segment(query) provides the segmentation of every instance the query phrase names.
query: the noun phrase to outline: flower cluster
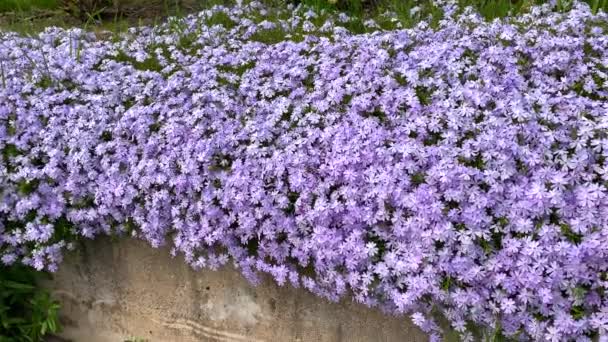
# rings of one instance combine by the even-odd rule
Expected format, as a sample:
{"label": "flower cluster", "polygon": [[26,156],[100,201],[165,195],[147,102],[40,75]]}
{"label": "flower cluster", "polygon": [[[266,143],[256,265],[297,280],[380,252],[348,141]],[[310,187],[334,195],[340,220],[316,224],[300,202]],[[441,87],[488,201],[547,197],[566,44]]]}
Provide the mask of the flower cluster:
{"label": "flower cluster", "polygon": [[104,234],[133,235],[157,246],[167,244],[195,268],[216,268],[231,262],[253,282],[268,273],[280,284],[290,283],[336,301],[347,294],[362,303],[399,314],[411,314],[414,322],[437,338],[445,320],[466,339],[475,338],[471,325],[490,327],[511,338],[541,340],[589,340],[608,329],[608,15],[592,15],[586,5],[576,4],[569,13],[554,13],[540,6],[516,18],[486,22],[470,10],[449,12],[434,30],[423,22],[412,29],[384,28],[395,21],[357,23],[346,15],[332,16],[298,7],[278,12],[255,2],[230,8],[220,6],[152,28],[134,28],[117,39],[102,39],[81,30],[48,29],[35,38],[0,32],[0,259],[5,264],[17,262],[54,270],[73,239]]}

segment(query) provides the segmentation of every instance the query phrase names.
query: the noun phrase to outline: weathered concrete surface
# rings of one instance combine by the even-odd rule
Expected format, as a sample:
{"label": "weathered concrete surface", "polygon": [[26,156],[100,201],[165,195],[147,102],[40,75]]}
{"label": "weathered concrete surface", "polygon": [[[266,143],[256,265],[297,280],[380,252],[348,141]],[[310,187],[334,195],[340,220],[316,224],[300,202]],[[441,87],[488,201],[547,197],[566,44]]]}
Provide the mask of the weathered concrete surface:
{"label": "weathered concrete surface", "polygon": [[54,280],[47,285],[62,303],[63,337],[76,342],[119,342],[135,338],[151,341],[213,341],[247,342],[270,341],[359,342],[428,341],[427,337],[405,318],[388,317],[379,312],[349,301],[332,303],[311,294],[304,290],[278,286],[268,279],[256,287],[250,285],[237,271],[227,268],[220,271],[194,271],[180,258],[171,258],[167,249],[154,249],[142,242],[133,240],[111,241],[106,238],[84,244],[66,258]]}

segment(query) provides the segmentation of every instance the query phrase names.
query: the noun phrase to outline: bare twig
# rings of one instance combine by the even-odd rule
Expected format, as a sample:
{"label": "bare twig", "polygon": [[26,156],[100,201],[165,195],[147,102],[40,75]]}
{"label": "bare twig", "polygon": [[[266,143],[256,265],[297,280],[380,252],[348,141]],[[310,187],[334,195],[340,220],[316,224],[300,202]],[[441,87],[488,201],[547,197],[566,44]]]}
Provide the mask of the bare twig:
{"label": "bare twig", "polygon": [[0,61],[0,76],[1,74],[3,88],[6,88],[6,80],[4,70],[4,62],[2,61]]}

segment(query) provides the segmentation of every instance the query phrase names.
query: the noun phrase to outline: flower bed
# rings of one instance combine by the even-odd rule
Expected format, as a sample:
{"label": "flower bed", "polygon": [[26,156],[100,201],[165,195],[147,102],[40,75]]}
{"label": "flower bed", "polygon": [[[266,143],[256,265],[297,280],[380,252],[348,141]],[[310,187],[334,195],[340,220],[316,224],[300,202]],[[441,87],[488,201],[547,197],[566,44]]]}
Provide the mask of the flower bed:
{"label": "flower bed", "polygon": [[[260,273],[270,273],[279,284],[291,283],[333,300],[349,295],[359,302],[395,313],[410,313],[416,323],[436,337],[441,328],[435,314],[440,312],[464,338],[473,336],[472,324],[490,327],[508,337],[542,340],[589,339],[608,328],[608,160],[608,15],[591,15],[587,6],[578,4],[568,14],[558,14],[539,7],[517,18],[487,23],[469,11],[457,14],[446,6],[446,17],[435,30],[423,23],[406,31],[391,26],[394,21],[357,23],[343,15],[333,17],[302,10],[275,12],[254,3],[233,8],[219,7],[153,28],[132,29],[118,39],[99,40],[85,31],[50,29],[32,39],[5,32],[0,40],[0,254],[4,263],[23,262],[39,269],[54,270],[74,239],[102,234],[133,235],[158,246],[168,243],[195,268],[216,268],[232,262],[254,283]],[[366,34],[353,34],[354,27],[365,27]]]}

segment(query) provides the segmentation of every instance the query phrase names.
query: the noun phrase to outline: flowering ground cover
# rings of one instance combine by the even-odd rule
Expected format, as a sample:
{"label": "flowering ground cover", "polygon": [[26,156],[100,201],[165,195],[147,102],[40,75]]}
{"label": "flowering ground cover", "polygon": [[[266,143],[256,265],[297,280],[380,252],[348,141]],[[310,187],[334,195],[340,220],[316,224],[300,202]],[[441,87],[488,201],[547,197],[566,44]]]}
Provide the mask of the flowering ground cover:
{"label": "flowering ground cover", "polygon": [[0,253],[3,264],[21,262],[41,269],[56,270],[64,250],[72,247],[75,239],[103,234],[128,235],[147,240],[154,247],[167,244],[195,268],[213,268],[234,263],[254,284],[262,274],[269,274],[281,285],[289,283],[335,301],[346,296],[394,314],[407,314],[436,340],[446,331],[440,315],[465,339],[475,338],[480,326],[492,337],[526,340],[591,340],[608,329],[608,14],[592,14],[588,6],[577,2],[569,13],[554,13],[545,5],[517,17],[486,22],[472,11],[444,4],[444,17],[433,30],[425,21],[410,29],[401,29],[389,14],[372,22],[318,13],[303,7],[272,11],[256,2],[229,8],[220,6],[155,27],[141,27],[104,41],[82,30],[50,28],[36,37],[0,33]]}

